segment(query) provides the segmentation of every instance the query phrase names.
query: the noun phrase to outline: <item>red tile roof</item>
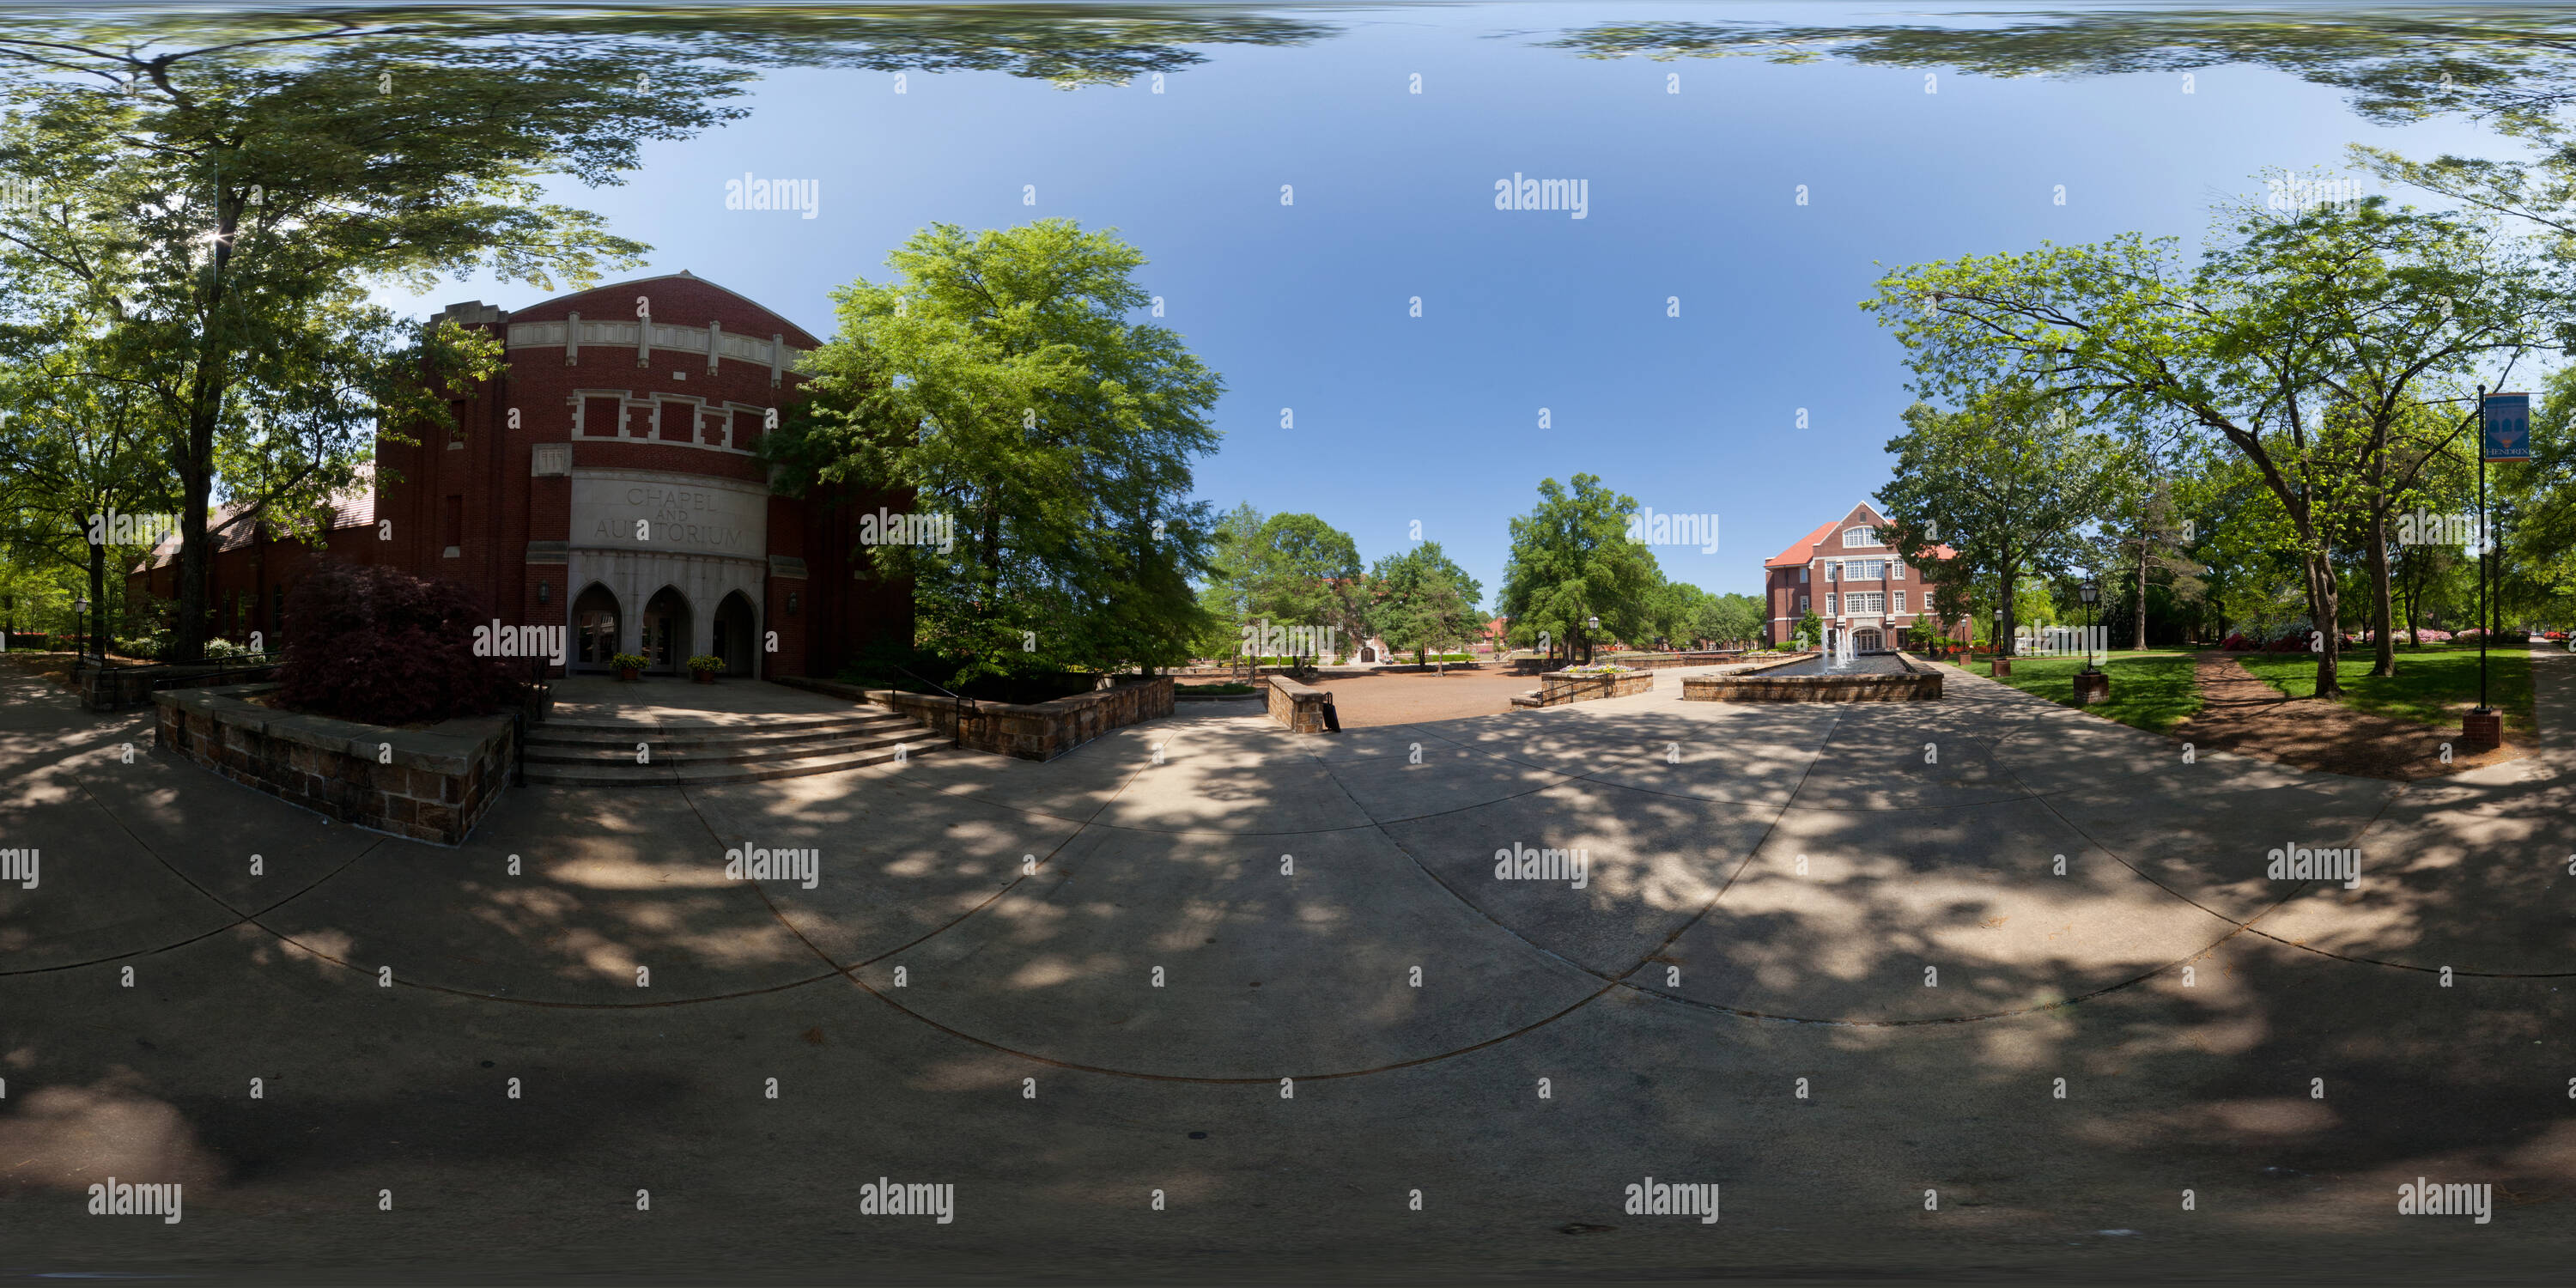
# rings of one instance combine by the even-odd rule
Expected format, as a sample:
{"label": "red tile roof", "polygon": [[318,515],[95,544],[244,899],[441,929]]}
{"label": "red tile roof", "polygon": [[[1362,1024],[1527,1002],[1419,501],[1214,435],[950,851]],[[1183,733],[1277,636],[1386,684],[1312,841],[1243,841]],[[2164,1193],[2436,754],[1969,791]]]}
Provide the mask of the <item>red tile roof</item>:
{"label": "red tile roof", "polygon": [[[1847,520],[1839,519],[1824,524],[1766,562],[1765,568],[1804,567],[1815,558],[1819,544],[1842,527]],[[1955,557],[1957,552],[1945,544],[1934,547],[1933,558],[1945,560]]]}
{"label": "red tile roof", "polygon": [[1812,560],[1816,545],[1840,527],[1843,520],[1837,519],[1825,523],[1765,563],[1766,568],[1804,566]]}

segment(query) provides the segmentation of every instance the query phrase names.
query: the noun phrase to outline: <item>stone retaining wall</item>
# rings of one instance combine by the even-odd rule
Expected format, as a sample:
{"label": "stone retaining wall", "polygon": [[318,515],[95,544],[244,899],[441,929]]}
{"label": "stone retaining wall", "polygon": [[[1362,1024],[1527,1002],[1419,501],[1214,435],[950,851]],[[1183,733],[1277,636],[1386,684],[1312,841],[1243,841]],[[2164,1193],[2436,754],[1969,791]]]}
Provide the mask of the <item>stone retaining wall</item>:
{"label": "stone retaining wall", "polygon": [[277,666],[246,668],[238,661],[220,660],[185,666],[165,664],[101,667],[90,661],[75,662],[72,679],[84,709],[101,712],[135,710],[152,706],[156,682],[175,689],[203,685],[248,685],[277,679]]}
{"label": "stone retaining wall", "polygon": [[1604,675],[1570,675],[1563,672],[1548,673],[1541,676],[1542,685],[1534,694],[1515,700],[1515,706],[1534,707],[1550,707],[1583,701],[1626,696],[1648,692],[1654,688],[1655,678],[1651,669]]}
{"label": "stone retaining wall", "polygon": [[276,689],[274,683],[160,691],[152,695],[157,717],[157,743],[233,780],[345,822],[409,838],[451,846],[461,844],[498,799],[506,783],[515,736],[509,715],[454,718],[420,730],[392,729],[273,709],[244,699]]}
{"label": "stone retaining wall", "polygon": [[1328,730],[1324,709],[1333,701],[1331,692],[1314,688],[1284,676],[1274,675],[1264,678],[1268,714],[1296,733],[1319,734]]}
{"label": "stone retaining wall", "polygon": [[938,736],[955,738],[965,748],[1044,762],[1117,728],[1172,715],[1175,699],[1171,676],[1122,677],[1111,687],[1034,704],[1012,704],[886,689],[870,690],[836,682],[802,677],[774,677],[777,683],[881,706],[926,723]]}
{"label": "stone retaining wall", "polygon": [[1769,676],[1755,672],[1683,678],[1683,699],[1687,701],[1784,702],[1850,702],[1935,700],[1942,697],[1942,675],[1937,667],[1922,664],[1903,652],[1895,654],[1909,672],[1901,675]]}

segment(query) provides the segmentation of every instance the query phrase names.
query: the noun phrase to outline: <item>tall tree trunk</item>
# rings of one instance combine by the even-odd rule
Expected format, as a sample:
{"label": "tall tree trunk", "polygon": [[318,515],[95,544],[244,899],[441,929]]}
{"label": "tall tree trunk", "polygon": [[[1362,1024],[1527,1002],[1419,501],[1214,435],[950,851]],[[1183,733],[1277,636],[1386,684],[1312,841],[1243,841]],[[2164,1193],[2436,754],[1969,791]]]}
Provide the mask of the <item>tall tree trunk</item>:
{"label": "tall tree trunk", "polygon": [[2386,537],[2387,520],[2384,508],[2373,512],[2367,535],[2369,546],[2368,566],[2373,589],[2372,620],[2375,642],[2372,676],[2393,676],[2396,672],[2394,652],[2392,605],[2392,587]]}
{"label": "tall tree trunk", "polygon": [[2343,695],[2337,668],[2340,650],[2339,593],[2330,559],[2321,549],[2312,549],[2304,558],[2313,629],[2321,649],[2318,653],[2315,696],[2319,698],[2337,698]]}
{"label": "tall tree trunk", "polygon": [[2015,656],[2011,644],[2017,622],[2013,592],[2017,586],[2017,565],[2008,561],[2001,566],[2000,573],[2002,615],[1997,626],[1994,644],[1994,655],[2000,657]]}
{"label": "tall tree trunk", "polygon": [[[89,554],[89,579],[92,610],[89,619],[89,629],[92,636],[102,638],[106,635],[105,626],[107,614],[106,584],[106,542],[91,543]],[[108,648],[102,643],[96,652],[103,663]]]}
{"label": "tall tree trunk", "polygon": [[210,422],[200,451],[200,438],[193,425],[189,435],[189,462],[182,470],[183,495],[176,609],[168,656],[163,660],[179,663],[202,662],[205,650],[211,553],[208,546],[210,471],[197,463],[211,461],[211,426]]}
{"label": "tall tree trunk", "polygon": [[2136,588],[2136,622],[2133,651],[2145,651],[2147,647],[2147,617],[2146,613],[2147,595],[2148,531],[2142,522],[2138,553]]}

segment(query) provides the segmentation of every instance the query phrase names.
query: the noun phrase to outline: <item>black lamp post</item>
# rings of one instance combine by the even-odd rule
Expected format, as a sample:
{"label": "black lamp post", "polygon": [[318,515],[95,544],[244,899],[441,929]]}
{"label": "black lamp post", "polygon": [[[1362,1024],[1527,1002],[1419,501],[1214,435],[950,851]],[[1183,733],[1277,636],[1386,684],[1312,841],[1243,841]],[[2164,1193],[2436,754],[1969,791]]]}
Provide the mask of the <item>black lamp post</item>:
{"label": "black lamp post", "polygon": [[73,604],[76,614],[76,663],[87,659],[88,653],[88,634],[86,620],[86,615],[90,608],[90,602],[83,596],[74,600]]}
{"label": "black lamp post", "polygon": [[2085,673],[2096,673],[2099,668],[2095,666],[2092,648],[2094,624],[2096,619],[2100,590],[2098,582],[2088,579],[2079,585],[2079,597],[2088,608],[2088,625],[2084,643],[2086,658]]}
{"label": "black lamp post", "polygon": [[1595,615],[1589,615],[1587,619],[1587,630],[1585,654],[1583,660],[1588,665],[1593,659],[1593,637],[1597,634],[1599,627],[1599,618]]}

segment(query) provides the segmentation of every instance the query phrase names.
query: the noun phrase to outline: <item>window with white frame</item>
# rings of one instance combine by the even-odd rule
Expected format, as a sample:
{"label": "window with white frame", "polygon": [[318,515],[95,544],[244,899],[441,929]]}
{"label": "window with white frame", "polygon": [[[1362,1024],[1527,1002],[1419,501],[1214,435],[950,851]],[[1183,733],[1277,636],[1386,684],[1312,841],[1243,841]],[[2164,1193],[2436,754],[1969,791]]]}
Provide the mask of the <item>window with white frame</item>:
{"label": "window with white frame", "polygon": [[1903,591],[1892,591],[1891,596],[1891,612],[1900,614],[1907,613],[1907,593]]}
{"label": "window with white frame", "polygon": [[1834,593],[1830,592],[1825,595],[1826,602],[1825,615],[1830,617],[1837,614],[1836,604],[1838,596]]}
{"label": "window with white frame", "polygon": [[1878,545],[1873,526],[1861,525],[1844,530],[1842,537],[1842,544],[1847,547],[1865,547]]}
{"label": "window with white frame", "polygon": [[1884,595],[1880,592],[1848,592],[1844,597],[1847,615],[1864,615],[1877,614],[1883,611]]}
{"label": "window with white frame", "polygon": [[1905,580],[1906,566],[1900,561],[1891,561],[1889,568],[1889,580]]}
{"label": "window with white frame", "polygon": [[1840,565],[1839,561],[1829,561],[1825,563],[1826,582],[1835,582],[1839,580]]}
{"label": "window with white frame", "polygon": [[1852,580],[1861,581],[1877,581],[1884,577],[1886,561],[1877,559],[1848,561]]}
{"label": "window with white frame", "polygon": [[1799,612],[1803,615],[1809,611],[1810,607],[1810,600],[1808,595],[1800,595],[1798,598]]}
{"label": "window with white frame", "polygon": [[1802,566],[1798,571],[1798,578],[1799,582],[1804,583],[1809,580],[1809,570]]}

